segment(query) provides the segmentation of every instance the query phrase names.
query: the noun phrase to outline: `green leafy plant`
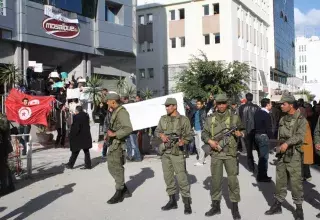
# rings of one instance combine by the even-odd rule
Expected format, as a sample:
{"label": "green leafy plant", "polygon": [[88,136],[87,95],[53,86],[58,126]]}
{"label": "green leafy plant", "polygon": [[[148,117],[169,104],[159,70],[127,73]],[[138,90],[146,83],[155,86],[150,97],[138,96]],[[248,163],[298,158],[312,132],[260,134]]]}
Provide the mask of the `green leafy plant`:
{"label": "green leafy plant", "polygon": [[19,83],[22,78],[23,78],[18,67],[17,67],[13,64],[5,64],[4,66],[0,67],[0,83],[5,85],[5,88],[8,89],[13,88],[15,83],[16,84]]}
{"label": "green leafy plant", "polygon": [[118,92],[120,96],[123,95],[124,89],[126,85],[125,77],[120,77],[115,79],[117,79],[117,84],[116,84],[118,91]]}
{"label": "green leafy plant", "polygon": [[303,101],[309,102],[313,101],[316,96],[317,95],[311,94],[311,92],[307,90],[302,90],[297,92],[294,94],[301,95],[306,95],[308,99],[309,100],[305,100]]}
{"label": "green leafy plant", "polygon": [[148,88],[144,89],[146,90],[141,91],[142,95],[143,98],[147,100],[147,99],[151,99],[153,96],[153,91]]}
{"label": "green leafy plant", "polygon": [[99,104],[102,100],[102,93],[101,95],[102,87],[102,80],[99,76],[95,75],[92,75],[87,81],[87,85],[89,88],[83,92],[86,94],[89,94],[90,98],[91,96],[93,101],[94,106],[100,105]]}
{"label": "green leafy plant", "polygon": [[124,95],[130,98],[134,98],[136,94],[136,89],[132,86],[130,86],[126,84],[124,90]]}
{"label": "green leafy plant", "polygon": [[243,92],[250,90],[248,86],[250,78],[250,69],[247,64],[236,61],[229,63],[221,61],[209,61],[205,53],[201,52],[199,56],[192,56],[187,69],[184,70],[174,78],[177,83],[176,90],[184,93],[187,98],[194,99],[200,98],[204,99],[208,98],[208,94],[213,93],[211,94],[226,93],[230,97],[235,97],[239,96]]}

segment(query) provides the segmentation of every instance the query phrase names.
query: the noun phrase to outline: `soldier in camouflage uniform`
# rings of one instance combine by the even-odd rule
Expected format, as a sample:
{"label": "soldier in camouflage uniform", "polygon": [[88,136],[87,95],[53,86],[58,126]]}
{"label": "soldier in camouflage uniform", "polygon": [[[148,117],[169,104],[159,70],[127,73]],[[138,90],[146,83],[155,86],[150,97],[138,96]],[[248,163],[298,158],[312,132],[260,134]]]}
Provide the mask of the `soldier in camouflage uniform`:
{"label": "soldier in camouflage uniform", "polygon": [[14,191],[15,188],[13,183],[12,178],[11,172],[8,165],[8,155],[13,151],[12,146],[10,140],[10,127],[9,123],[7,119],[4,115],[0,114],[0,186],[1,184],[0,196],[4,195],[13,191]]}
{"label": "soldier in camouflage uniform", "polygon": [[[191,206],[190,189],[190,185],[188,181],[186,167],[186,163],[184,155],[182,151],[183,146],[188,144],[192,139],[190,122],[188,118],[179,114],[177,110],[177,103],[176,99],[172,98],[168,98],[165,103],[167,115],[162,116],[157,127],[155,131],[155,136],[161,138],[163,144],[160,145],[160,155],[162,155],[162,165],[164,178],[167,188],[166,190],[169,196],[169,202],[161,208],[164,212],[165,211],[177,208],[177,203],[175,198],[176,188],[174,174],[176,174],[176,176],[182,197],[185,206],[184,213],[187,214],[191,214],[192,212]],[[175,141],[172,140],[172,135],[178,135],[179,139]]]}
{"label": "soldier in camouflage uniform", "polygon": [[278,214],[282,213],[281,204],[284,201],[287,194],[288,173],[291,183],[293,201],[296,205],[296,211],[295,220],[304,220],[302,205],[303,199],[303,194],[302,175],[301,171],[302,165],[302,147],[306,130],[307,121],[294,107],[295,98],[291,95],[283,95],[280,102],[282,111],[287,114],[281,118],[279,125],[278,138],[281,143],[280,150],[278,153],[278,160],[276,168],[276,183],[275,202],[265,214],[270,215]]}
{"label": "soldier in camouflage uniform", "polygon": [[116,192],[112,198],[106,203],[113,204],[117,203],[122,202],[125,197],[131,197],[131,193],[128,190],[125,184],[124,174],[125,154],[126,144],[125,140],[131,133],[133,129],[131,123],[130,119],[129,114],[125,108],[120,105],[120,96],[117,94],[109,93],[106,98],[107,98],[107,103],[109,108],[113,110],[109,126],[109,130],[107,132],[107,138],[110,144],[108,151],[107,159],[108,164],[108,168],[111,175],[115,180],[116,184]]}
{"label": "soldier in camouflage uniform", "polygon": [[[233,218],[239,220],[241,217],[238,208],[238,203],[240,200],[240,190],[237,176],[238,172],[237,153],[237,137],[243,136],[242,130],[244,130],[240,119],[238,115],[234,114],[229,110],[227,109],[228,105],[227,103],[228,99],[225,94],[218,94],[216,100],[218,111],[214,112],[211,117],[207,118],[202,135],[202,140],[211,147],[211,164],[212,186],[212,193],[211,197],[212,201],[212,208],[204,214],[207,216],[213,216],[221,213],[220,205],[223,174],[223,164],[226,170],[228,178],[228,186],[230,199],[233,204],[232,211]],[[237,130],[233,135],[219,142],[213,137],[224,129],[233,127],[236,126]]]}

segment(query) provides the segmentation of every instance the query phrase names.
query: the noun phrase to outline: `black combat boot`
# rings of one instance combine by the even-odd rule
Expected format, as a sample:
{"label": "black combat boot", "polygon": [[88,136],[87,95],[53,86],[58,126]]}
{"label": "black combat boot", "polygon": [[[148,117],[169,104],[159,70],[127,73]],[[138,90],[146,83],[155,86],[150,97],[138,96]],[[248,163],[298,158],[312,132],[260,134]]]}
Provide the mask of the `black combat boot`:
{"label": "black combat boot", "polygon": [[295,220],[304,220],[304,216],[302,206],[301,204],[297,205],[296,206],[296,213]]}
{"label": "black combat boot", "polygon": [[109,204],[115,204],[123,201],[123,199],[124,199],[122,194],[122,190],[116,190],[115,194],[114,195],[111,199],[106,202]]}
{"label": "black combat boot", "polygon": [[212,202],[212,206],[211,204],[212,208],[209,211],[205,213],[205,216],[209,217],[212,216],[216,215],[221,214],[220,201],[216,200],[213,200]]}
{"label": "black combat boot", "polygon": [[191,198],[189,197],[182,197],[184,205],[184,214],[187,215],[192,214],[191,203]]}
{"label": "black combat boot", "polygon": [[122,191],[122,195],[124,198],[128,198],[132,196],[132,195],[128,189],[126,185],[124,185],[124,187]]}
{"label": "black combat boot", "polygon": [[234,220],[241,220],[241,218],[238,207],[238,203],[237,202],[233,202],[232,205],[232,215]]}
{"label": "black combat boot", "polygon": [[178,208],[176,198],[175,200],[175,195],[170,195],[169,197],[169,201],[166,205],[161,208],[163,211],[167,211],[172,209],[176,209]]}
{"label": "black combat boot", "polygon": [[269,210],[265,212],[265,215],[269,215],[280,214],[282,213],[281,203],[280,202],[276,200],[274,204],[271,206]]}

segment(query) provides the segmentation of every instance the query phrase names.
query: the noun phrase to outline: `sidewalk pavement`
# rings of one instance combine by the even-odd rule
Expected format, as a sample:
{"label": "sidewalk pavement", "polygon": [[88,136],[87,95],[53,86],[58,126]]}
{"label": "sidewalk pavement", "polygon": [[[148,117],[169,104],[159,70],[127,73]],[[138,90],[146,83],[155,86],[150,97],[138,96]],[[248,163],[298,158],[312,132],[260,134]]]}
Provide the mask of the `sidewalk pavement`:
{"label": "sidewalk pavement", "polygon": [[[94,169],[90,170],[80,170],[84,163],[84,156],[81,152],[73,170],[65,170],[62,164],[68,161],[70,154],[69,149],[47,149],[39,148],[34,150],[33,157],[33,177],[29,179],[21,179],[16,183],[18,190],[0,199],[0,220],[8,219],[53,220],[86,220],[90,219],[105,220],[122,220],[126,219],[139,220],[148,220],[199,219],[209,219],[203,214],[210,209],[210,187],[211,183],[210,172],[210,158],[206,158],[208,163],[201,167],[192,166],[196,161],[195,155],[187,160],[187,167],[191,184],[192,204],[193,214],[189,216],[183,215],[183,204],[179,195],[178,209],[166,212],[161,211],[161,206],[165,205],[168,200],[165,190],[165,186],[162,172],[161,161],[155,157],[150,156],[145,158],[143,162],[128,162],[125,166],[126,170],[125,174],[128,188],[133,192],[133,196],[116,205],[109,205],[105,202],[114,194],[114,182],[108,171],[106,162],[102,160],[99,153],[91,151]],[[271,220],[294,219],[291,212],[294,208],[290,191],[288,194],[286,203],[282,215],[270,216],[265,216],[264,213],[273,202],[274,183],[257,183],[254,177],[240,163],[240,174],[239,178],[241,195],[242,200],[239,205],[240,212],[243,220]],[[320,182],[320,171],[317,167],[312,168],[313,182],[304,184],[306,201],[303,205],[306,220],[316,219],[315,215],[320,211],[320,201],[319,186],[315,185]],[[222,214],[211,219],[232,219],[231,210],[231,204],[228,198],[227,179],[223,179],[223,197],[221,205]],[[270,166],[269,174],[275,182],[275,166]],[[245,158],[241,158],[242,164],[246,164]]]}

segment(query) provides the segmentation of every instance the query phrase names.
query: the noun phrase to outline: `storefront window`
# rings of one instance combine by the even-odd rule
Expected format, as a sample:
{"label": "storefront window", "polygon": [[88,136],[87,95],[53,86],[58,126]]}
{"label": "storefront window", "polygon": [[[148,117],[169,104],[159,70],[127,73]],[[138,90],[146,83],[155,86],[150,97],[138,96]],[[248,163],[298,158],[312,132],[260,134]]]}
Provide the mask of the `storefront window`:
{"label": "storefront window", "polygon": [[6,5],[5,7],[6,0],[0,0],[0,16],[5,16],[6,14],[6,7],[5,9]]}

